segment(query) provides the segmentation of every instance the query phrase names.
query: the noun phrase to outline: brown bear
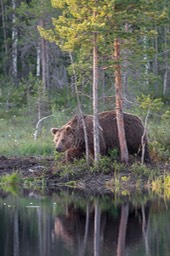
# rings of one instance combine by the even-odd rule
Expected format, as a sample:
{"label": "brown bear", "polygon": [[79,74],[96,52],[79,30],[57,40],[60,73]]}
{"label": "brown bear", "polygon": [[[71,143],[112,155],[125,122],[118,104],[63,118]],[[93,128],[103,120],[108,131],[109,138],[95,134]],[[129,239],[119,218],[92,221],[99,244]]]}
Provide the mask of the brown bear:
{"label": "brown bear", "polygon": [[[94,155],[93,129],[93,115],[83,115],[83,117],[79,115],[75,115],[72,119],[61,128],[52,128],[51,131],[54,136],[54,141],[56,145],[56,151],[61,152],[66,152],[66,161],[71,161],[75,158],[79,158],[83,156],[86,151],[85,146],[85,142],[83,125],[82,118],[83,118],[86,126],[88,143],[89,154],[92,156]],[[99,129],[100,149],[101,155],[107,155],[111,149],[117,148],[118,150],[120,149],[119,144],[116,116],[116,111],[108,111],[99,113]],[[124,113],[124,117],[125,131],[128,150],[129,154],[135,154],[141,156],[141,140],[144,130],[141,120],[138,116],[132,115],[133,114]],[[147,139],[145,135],[144,142],[145,140],[145,149],[144,162],[150,162],[150,159]]]}

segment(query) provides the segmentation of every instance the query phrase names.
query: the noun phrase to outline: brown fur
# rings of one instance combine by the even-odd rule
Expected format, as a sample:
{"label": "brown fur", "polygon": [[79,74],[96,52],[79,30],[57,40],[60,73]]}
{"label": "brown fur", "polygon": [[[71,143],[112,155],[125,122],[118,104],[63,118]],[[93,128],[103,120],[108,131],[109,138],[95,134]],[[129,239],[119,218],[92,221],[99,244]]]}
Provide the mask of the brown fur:
{"label": "brown fur", "polygon": [[[54,136],[54,141],[56,145],[56,151],[61,152],[66,152],[67,160],[70,161],[75,158],[80,158],[85,152],[85,146],[84,131],[82,122],[82,118],[78,115],[76,115],[66,124],[60,129],[56,128],[52,128],[51,130]],[[116,115],[115,111],[107,111],[99,114],[100,147],[101,155],[107,155],[110,149],[117,148],[119,149],[119,143],[117,127]],[[143,134],[144,128],[140,119],[140,118],[132,114],[124,113],[125,132],[129,154],[135,155],[141,155],[141,138]],[[88,146],[90,155],[94,155],[93,130],[93,115],[84,115],[84,119],[86,126],[88,137]],[[148,162],[150,161],[150,159],[147,140],[146,135],[144,139],[146,144],[145,149],[144,161]]]}

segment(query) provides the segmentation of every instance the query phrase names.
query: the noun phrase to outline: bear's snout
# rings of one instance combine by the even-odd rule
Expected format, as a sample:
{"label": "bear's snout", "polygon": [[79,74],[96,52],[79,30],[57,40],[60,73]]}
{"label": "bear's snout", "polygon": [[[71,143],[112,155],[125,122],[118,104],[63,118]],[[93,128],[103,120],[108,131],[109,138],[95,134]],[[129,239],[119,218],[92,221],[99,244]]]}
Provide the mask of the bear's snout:
{"label": "bear's snout", "polygon": [[57,147],[56,150],[59,154],[60,153],[64,151],[63,150],[61,147]]}

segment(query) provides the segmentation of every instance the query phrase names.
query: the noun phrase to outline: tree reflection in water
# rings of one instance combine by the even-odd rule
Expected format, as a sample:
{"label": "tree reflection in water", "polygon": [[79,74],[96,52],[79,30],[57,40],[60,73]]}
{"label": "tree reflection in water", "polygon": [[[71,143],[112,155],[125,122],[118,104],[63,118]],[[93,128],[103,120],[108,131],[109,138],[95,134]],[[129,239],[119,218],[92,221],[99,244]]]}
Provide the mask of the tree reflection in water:
{"label": "tree reflection in water", "polygon": [[108,211],[102,211],[99,205],[99,200],[94,200],[93,204],[86,204],[86,212],[83,212],[81,208],[77,208],[73,203],[69,205],[67,213],[57,216],[55,220],[55,225],[54,232],[57,238],[60,238],[64,243],[68,250],[73,250],[72,253],[78,253],[75,255],[92,255],[96,256],[103,255],[114,255],[121,256],[125,255],[126,249],[127,248],[135,246],[142,239],[143,235],[143,216],[146,223],[148,219],[149,208],[148,204],[144,207],[133,208],[130,203],[126,203],[114,209],[116,211],[116,215],[112,214]]}
{"label": "tree reflection in water", "polygon": [[46,256],[51,256],[55,255],[60,256],[111,256],[109,255],[121,256],[130,255],[134,249],[143,243],[145,244],[145,255],[149,255],[149,247],[147,231],[150,202],[143,205],[134,206],[128,200],[121,204],[116,204],[112,197],[108,203],[103,203],[104,198],[94,197],[92,199],[79,197],[79,200],[73,198],[65,203],[62,197],[57,195],[56,209],[53,205],[54,199],[49,197],[44,204],[42,198],[31,199],[27,197],[20,198],[16,197],[2,198],[0,206],[1,229],[0,238],[0,256],[8,255],[23,256],[31,255]]}

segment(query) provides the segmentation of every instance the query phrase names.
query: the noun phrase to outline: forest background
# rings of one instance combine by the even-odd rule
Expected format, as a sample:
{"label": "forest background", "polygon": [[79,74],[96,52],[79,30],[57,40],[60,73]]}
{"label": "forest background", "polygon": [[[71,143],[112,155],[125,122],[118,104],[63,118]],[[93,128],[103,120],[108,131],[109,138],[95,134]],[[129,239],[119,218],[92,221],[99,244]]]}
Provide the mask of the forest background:
{"label": "forest background", "polygon": [[[121,60],[120,58],[123,95],[123,110],[139,115],[144,121],[149,109],[148,132],[152,156],[156,160],[163,160],[168,161],[170,157],[170,110],[169,106],[170,102],[170,4],[168,0],[162,1],[158,0],[140,1],[131,0],[121,1],[98,0],[94,1],[87,0],[79,2],[74,0],[66,1],[35,0],[19,1],[0,0],[0,19],[1,23],[0,32],[0,143],[0,155],[14,156],[27,155],[52,155],[54,151],[50,131],[51,126],[58,127],[66,123],[73,115],[79,111],[77,101],[77,91],[80,99],[82,112],[92,114],[93,94],[93,51],[92,36],[97,32],[98,62],[98,101],[99,111],[115,109],[115,83],[114,70],[115,64],[113,56],[114,46],[113,42],[115,38],[120,38]],[[97,24],[93,19],[89,20],[88,16],[93,17],[94,11],[100,14]]]}

